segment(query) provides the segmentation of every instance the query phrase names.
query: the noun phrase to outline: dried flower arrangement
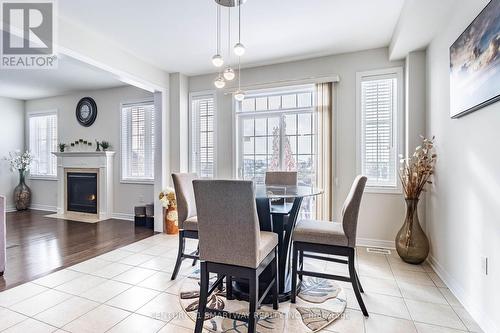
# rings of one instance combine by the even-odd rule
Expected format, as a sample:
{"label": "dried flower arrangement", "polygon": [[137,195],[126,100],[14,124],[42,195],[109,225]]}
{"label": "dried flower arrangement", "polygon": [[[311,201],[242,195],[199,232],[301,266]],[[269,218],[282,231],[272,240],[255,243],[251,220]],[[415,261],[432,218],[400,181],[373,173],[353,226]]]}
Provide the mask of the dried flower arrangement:
{"label": "dried flower arrangement", "polygon": [[159,199],[163,206],[163,207],[167,208],[172,207],[176,208],[177,206],[176,201],[175,192],[173,188],[168,188],[165,190],[161,191],[159,195]]}
{"label": "dried flower arrangement", "polygon": [[422,144],[417,147],[413,155],[408,158],[400,160],[401,166],[399,175],[406,199],[419,199],[421,194],[425,189],[426,184],[432,184],[431,177],[433,175],[437,156],[435,153],[434,142],[435,137],[428,139],[422,136]]}
{"label": "dried flower arrangement", "polygon": [[34,158],[34,155],[29,151],[25,151],[22,155],[20,151],[14,151],[9,153],[9,156],[4,158],[4,159],[8,161],[10,165],[10,169],[13,171],[25,172],[29,171],[30,168]]}

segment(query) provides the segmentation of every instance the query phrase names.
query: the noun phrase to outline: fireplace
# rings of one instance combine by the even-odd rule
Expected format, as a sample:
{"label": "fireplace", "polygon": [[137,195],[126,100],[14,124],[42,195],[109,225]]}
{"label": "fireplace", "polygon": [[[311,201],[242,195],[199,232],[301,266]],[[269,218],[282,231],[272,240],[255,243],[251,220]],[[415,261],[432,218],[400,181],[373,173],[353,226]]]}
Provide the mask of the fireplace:
{"label": "fireplace", "polygon": [[66,194],[67,202],[67,211],[86,213],[97,214],[98,210],[98,180],[97,173],[81,172],[67,172],[66,176],[67,190]]}

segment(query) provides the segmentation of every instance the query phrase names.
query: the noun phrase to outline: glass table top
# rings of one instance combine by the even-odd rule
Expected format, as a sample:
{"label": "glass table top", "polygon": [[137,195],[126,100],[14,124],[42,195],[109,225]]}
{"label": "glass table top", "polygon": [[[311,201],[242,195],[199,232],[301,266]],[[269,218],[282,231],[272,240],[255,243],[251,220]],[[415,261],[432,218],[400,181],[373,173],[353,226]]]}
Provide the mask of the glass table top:
{"label": "glass table top", "polygon": [[274,185],[254,184],[256,198],[267,198],[271,199],[292,198],[314,196],[324,193],[322,189],[310,186],[282,185]]}

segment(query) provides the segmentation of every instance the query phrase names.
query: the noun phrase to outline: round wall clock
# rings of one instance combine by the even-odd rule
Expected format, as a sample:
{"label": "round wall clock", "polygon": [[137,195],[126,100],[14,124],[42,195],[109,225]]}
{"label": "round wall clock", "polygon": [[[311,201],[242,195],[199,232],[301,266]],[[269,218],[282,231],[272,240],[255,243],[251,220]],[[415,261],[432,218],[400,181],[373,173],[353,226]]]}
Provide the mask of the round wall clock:
{"label": "round wall clock", "polygon": [[80,125],[87,127],[91,126],[94,122],[97,116],[97,106],[95,101],[90,97],[83,97],[78,103],[76,109],[76,118]]}

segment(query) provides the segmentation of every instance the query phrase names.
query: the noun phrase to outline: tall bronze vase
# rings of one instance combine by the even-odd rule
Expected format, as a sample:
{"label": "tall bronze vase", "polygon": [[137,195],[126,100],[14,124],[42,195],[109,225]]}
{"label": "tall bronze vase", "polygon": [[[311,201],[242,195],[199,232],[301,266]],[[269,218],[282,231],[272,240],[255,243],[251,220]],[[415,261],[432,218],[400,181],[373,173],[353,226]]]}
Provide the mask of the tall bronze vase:
{"label": "tall bronze vase", "polygon": [[418,199],[405,199],[407,208],[406,217],[403,225],[396,237],[396,249],[399,255],[402,259],[404,261],[411,264],[420,264],[427,258],[429,251],[429,243],[428,239],[420,225],[418,217]]}
{"label": "tall bronze vase", "polygon": [[31,191],[29,187],[25,184],[25,170],[20,169],[19,172],[20,179],[19,183],[14,190],[14,198],[16,209],[19,211],[28,209],[31,203]]}

